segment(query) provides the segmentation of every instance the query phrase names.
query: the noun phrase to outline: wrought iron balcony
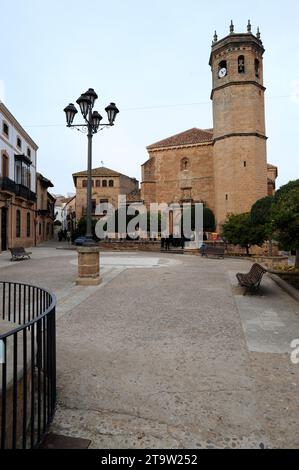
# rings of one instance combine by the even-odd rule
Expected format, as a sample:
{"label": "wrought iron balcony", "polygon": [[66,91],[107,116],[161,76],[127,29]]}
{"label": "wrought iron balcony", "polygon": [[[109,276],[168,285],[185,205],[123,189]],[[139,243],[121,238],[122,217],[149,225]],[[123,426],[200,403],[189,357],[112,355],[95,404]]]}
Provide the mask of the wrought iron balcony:
{"label": "wrought iron balcony", "polygon": [[32,192],[29,188],[21,184],[16,184],[17,189],[16,190],[16,197],[17,197],[33,202],[37,201],[36,200],[36,193]]}
{"label": "wrought iron balcony", "polygon": [[15,196],[29,201],[35,202],[36,200],[36,193],[32,192],[29,188],[21,184],[18,184],[14,182],[14,181],[7,177],[0,177],[0,191],[9,192],[7,193],[15,194]]}
{"label": "wrought iron balcony", "polygon": [[47,209],[38,209],[37,211],[37,215],[44,217],[47,217],[52,215],[52,213]]}
{"label": "wrought iron balcony", "polygon": [[7,177],[0,177],[0,190],[6,192],[14,194],[16,193],[16,184],[14,181]]}

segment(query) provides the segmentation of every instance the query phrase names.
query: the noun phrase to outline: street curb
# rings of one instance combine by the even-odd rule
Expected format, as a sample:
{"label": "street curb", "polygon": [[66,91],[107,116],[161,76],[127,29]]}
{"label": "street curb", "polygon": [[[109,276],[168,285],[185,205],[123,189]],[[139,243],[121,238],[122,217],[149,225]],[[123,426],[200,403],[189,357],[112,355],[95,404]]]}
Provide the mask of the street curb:
{"label": "street curb", "polygon": [[299,291],[283,280],[278,276],[268,271],[268,274],[275,283],[283,290],[288,294],[295,300],[298,302],[299,302]]}

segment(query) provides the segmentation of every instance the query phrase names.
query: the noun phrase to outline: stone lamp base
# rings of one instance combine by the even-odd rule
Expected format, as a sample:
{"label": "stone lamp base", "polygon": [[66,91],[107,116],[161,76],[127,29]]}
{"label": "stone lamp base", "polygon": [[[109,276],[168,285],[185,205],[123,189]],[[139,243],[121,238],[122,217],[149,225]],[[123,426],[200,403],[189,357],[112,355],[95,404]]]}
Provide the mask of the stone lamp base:
{"label": "stone lamp base", "polygon": [[77,248],[78,254],[78,277],[76,281],[76,285],[87,286],[93,286],[101,284],[100,270],[99,257],[100,248],[97,246],[83,246]]}

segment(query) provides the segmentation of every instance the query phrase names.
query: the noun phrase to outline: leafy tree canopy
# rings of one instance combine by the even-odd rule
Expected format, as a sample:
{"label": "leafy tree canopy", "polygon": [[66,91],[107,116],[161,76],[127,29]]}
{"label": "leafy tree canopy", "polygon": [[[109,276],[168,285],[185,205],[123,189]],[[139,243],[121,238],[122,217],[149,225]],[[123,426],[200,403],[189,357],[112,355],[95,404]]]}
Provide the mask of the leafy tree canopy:
{"label": "leafy tree canopy", "polygon": [[252,206],[251,213],[251,217],[252,223],[259,225],[264,225],[270,222],[271,220],[271,211],[275,198],[272,196],[268,196],[259,200]]}
{"label": "leafy tree canopy", "polygon": [[273,227],[276,233],[276,238],[284,250],[294,250],[299,251],[299,180],[295,180],[280,188],[275,197],[275,203],[272,209],[272,219]]}
{"label": "leafy tree canopy", "polygon": [[266,237],[264,227],[261,225],[257,225],[252,222],[250,213],[244,213],[242,214],[233,214],[229,215],[226,221],[223,225],[222,230],[222,237],[229,243],[235,245],[239,245],[246,249],[247,254],[249,254],[249,250],[251,246],[255,245],[262,246]]}

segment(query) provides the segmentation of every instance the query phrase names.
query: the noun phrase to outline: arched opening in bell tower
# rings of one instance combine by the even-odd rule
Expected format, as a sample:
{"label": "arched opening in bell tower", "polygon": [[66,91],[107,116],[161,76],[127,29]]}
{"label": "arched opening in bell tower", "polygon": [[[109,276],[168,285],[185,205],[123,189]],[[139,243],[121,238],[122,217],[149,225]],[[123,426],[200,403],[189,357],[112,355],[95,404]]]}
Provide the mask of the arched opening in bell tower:
{"label": "arched opening in bell tower", "polygon": [[245,59],[244,55],[242,55],[238,57],[238,73],[243,74],[245,73]]}

